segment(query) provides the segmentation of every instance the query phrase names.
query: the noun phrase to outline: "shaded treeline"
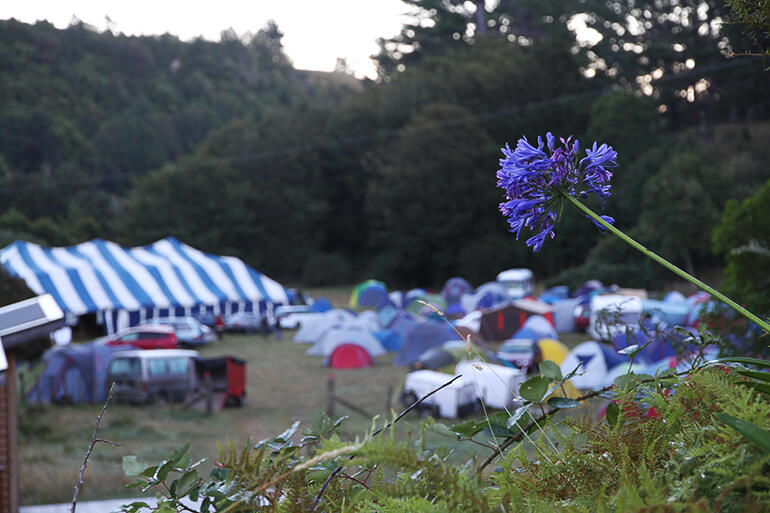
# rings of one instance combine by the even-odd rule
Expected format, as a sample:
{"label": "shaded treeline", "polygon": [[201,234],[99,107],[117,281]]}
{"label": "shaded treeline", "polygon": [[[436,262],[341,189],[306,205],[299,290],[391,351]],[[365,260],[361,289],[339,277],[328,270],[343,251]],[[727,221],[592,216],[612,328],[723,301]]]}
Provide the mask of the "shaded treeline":
{"label": "shaded treeline", "polygon": [[[696,270],[720,265],[711,251],[710,236],[728,198],[745,199],[767,178],[770,81],[759,60],[726,58],[728,44],[742,41],[739,27],[719,25],[726,15],[720,2],[501,1],[486,17],[485,31],[476,28],[477,16],[470,3],[447,0],[410,0],[416,16],[395,38],[380,41],[379,81],[356,82],[344,74],[311,74],[294,70],[281,50],[280,33],[273,24],[252,36],[227,35],[221,43],[182,43],[172,37],[130,38],[95,33],[80,25],[61,31],[44,24],[0,23],[0,117],[1,243],[18,236],[52,244],[73,243],[92,236],[110,237],[126,244],[142,244],[170,234],[210,252],[235,254],[284,282],[311,285],[342,283],[375,276],[395,286],[434,286],[459,273],[478,285],[506,267],[529,266],[541,277],[560,275],[573,283],[589,276],[639,287],[653,285],[661,275],[611,240],[602,238],[585,218],[566,209],[556,236],[535,258],[510,235],[496,207],[502,196],[494,185],[500,147],[525,135],[532,141],[549,130],[560,136],[575,135],[586,147],[595,140],[615,146],[620,159],[607,211],[621,226],[684,267]],[[603,37],[592,46],[574,35],[580,20]]]}

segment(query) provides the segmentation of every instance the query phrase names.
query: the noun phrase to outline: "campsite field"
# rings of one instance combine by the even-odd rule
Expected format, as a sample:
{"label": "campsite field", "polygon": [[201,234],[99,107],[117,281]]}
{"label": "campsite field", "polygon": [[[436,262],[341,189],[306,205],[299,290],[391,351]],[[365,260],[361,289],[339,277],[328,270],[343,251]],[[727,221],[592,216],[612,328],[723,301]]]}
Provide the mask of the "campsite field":
{"label": "campsite field", "polygon": [[[272,336],[227,334],[223,342],[201,349],[202,356],[234,355],[247,361],[247,378],[248,390],[245,405],[241,408],[228,408],[209,417],[197,411],[184,410],[177,406],[144,406],[110,405],[102,421],[99,437],[122,444],[119,448],[98,443],[91,457],[80,496],[82,500],[137,496],[137,492],[121,488],[129,480],[123,476],[121,464],[123,455],[136,455],[139,461],[156,462],[186,442],[191,442],[191,456],[215,461],[218,442],[226,442],[228,436],[237,446],[249,439],[257,440],[279,433],[298,419],[306,426],[315,414],[326,409],[329,369],[323,366],[321,358],[309,357],[304,354],[308,346],[291,342],[293,332],[284,331],[281,341]],[[101,405],[57,406],[26,405],[21,407],[19,414],[20,433],[21,495],[23,504],[39,504],[71,501],[73,488]],[[399,388],[405,370],[391,365],[393,354],[378,357],[374,369],[335,370],[336,394],[375,415],[387,417],[387,392],[390,386]],[[352,415],[343,425],[343,434],[353,438],[371,428],[371,421],[337,404],[334,415]],[[571,346],[585,339],[584,335],[571,334],[561,340]],[[416,426],[417,415],[405,419],[401,429]],[[395,402],[392,408],[401,409]]]}
{"label": "campsite field", "polygon": [[[227,408],[208,417],[196,411],[183,410],[178,406],[143,406],[111,405],[102,420],[99,437],[122,444],[119,448],[98,444],[89,463],[81,496],[83,500],[127,495],[120,485],[129,481],[123,477],[121,462],[123,455],[136,455],[140,461],[155,462],[189,440],[193,457],[215,459],[217,441],[225,442],[227,436],[237,445],[250,438],[257,440],[279,433],[298,419],[304,423],[326,408],[329,368],[322,366],[322,359],[303,355],[308,345],[291,343],[291,332],[284,332],[282,341],[270,336],[226,334],[224,341],[200,350],[204,356],[235,355],[247,361],[247,397],[243,408]],[[29,405],[20,410],[21,495],[23,504],[65,502],[72,499],[72,491],[101,405],[71,406],[49,406]],[[391,365],[392,354],[378,358],[374,368],[334,371],[337,394],[374,415],[385,416],[388,385],[397,386],[405,371]],[[371,427],[371,421],[353,413],[345,428],[352,436]],[[335,406],[335,415],[345,415],[350,412],[340,406]]]}

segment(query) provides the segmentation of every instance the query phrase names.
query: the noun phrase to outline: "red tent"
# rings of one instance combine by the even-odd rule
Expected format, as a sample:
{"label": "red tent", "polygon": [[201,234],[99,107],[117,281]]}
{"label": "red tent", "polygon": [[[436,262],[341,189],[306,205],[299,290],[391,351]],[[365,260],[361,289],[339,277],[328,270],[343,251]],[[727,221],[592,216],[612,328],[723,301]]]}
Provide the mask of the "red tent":
{"label": "red tent", "polygon": [[552,308],[545,303],[531,299],[521,299],[509,304],[503,305],[495,308],[482,310],[479,333],[485,340],[501,341],[509,339],[517,330],[523,326],[529,316],[534,315],[543,315],[552,325],[554,324]]}
{"label": "red tent", "polygon": [[359,345],[354,343],[345,343],[337,346],[328,358],[328,365],[333,368],[338,369],[373,367],[373,360],[370,354],[366,349]]}

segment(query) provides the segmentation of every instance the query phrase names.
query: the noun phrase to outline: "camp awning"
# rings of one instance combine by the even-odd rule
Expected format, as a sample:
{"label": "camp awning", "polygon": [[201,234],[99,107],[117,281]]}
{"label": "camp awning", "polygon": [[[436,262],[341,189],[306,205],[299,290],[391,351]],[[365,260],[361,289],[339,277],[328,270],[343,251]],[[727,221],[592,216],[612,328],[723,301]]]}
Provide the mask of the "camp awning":
{"label": "camp awning", "polygon": [[210,255],[170,237],[142,247],[125,248],[113,242],[97,239],[68,247],[45,247],[25,241],[16,241],[0,250],[0,262],[10,273],[23,279],[34,292],[51,294],[64,311],[77,315],[108,310],[122,310],[133,311],[144,308],[190,308],[201,305],[215,305],[224,302],[249,302],[288,303],[286,292],[282,285],[253,269],[236,257]]}

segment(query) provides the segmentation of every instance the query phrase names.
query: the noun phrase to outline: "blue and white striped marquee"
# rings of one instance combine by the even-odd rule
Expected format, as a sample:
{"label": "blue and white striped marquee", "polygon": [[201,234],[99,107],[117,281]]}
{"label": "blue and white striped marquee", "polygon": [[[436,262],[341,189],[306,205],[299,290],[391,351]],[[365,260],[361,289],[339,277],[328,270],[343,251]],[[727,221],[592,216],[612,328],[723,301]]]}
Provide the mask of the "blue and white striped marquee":
{"label": "blue and white striped marquee", "polygon": [[170,237],[142,247],[125,248],[115,243],[98,239],[68,247],[44,247],[30,242],[16,241],[0,250],[0,263],[13,275],[21,277],[36,294],[50,293],[65,312],[75,316],[94,313],[109,333],[152,317],[192,315],[205,311],[227,314],[239,311],[271,311],[276,304],[288,304],[286,292],[282,285],[250,267],[236,257],[210,255]]}

